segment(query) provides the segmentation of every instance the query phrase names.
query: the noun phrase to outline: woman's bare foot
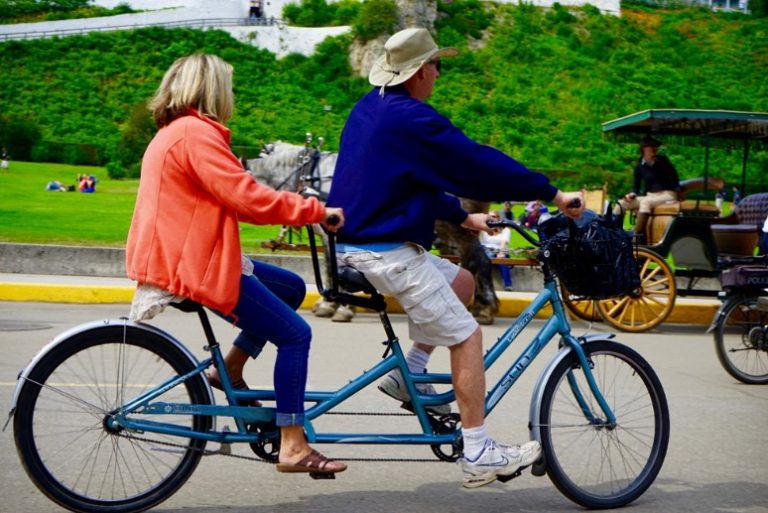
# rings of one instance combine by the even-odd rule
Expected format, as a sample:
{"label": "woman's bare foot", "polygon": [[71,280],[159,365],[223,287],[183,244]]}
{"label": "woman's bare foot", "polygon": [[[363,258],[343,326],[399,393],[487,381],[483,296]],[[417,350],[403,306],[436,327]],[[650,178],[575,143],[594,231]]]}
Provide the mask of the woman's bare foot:
{"label": "woman's bare foot", "polygon": [[281,444],[277,468],[278,472],[307,472],[325,474],[330,474],[344,471],[348,466],[342,462],[333,460],[312,449],[307,443],[304,433],[303,426],[281,426]]}

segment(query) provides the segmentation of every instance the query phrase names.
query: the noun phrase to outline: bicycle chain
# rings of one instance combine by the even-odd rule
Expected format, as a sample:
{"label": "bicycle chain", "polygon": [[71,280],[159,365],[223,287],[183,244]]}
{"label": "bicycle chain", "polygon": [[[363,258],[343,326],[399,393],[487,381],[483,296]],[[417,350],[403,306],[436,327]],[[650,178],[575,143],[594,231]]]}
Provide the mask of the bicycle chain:
{"label": "bicycle chain", "polygon": [[[229,450],[215,450],[196,448],[177,443],[142,437],[121,432],[116,434],[117,436],[131,440],[150,443],[158,445],[200,452],[205,456],[210,456],[217,455],[269,464],[276,464],[260,458],[236,454],[232,454]],[[443,463],[441,459],[429,458],[356,458],[337,457],[333,459],[347,462],[351,461],[358,462],[374,462],[378,463],[399,462],[426,463]],[[364,412],[327,412],[326,415],[369,416],[412,416],[415,414],[409,413],[386,413]]]}

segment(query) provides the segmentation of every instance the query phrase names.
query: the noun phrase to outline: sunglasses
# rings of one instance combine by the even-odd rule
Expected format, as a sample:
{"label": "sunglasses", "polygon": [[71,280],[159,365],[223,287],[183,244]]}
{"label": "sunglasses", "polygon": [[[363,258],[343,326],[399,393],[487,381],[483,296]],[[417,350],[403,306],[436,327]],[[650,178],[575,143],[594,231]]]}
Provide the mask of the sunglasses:
{"label": "sunglasses", "polygon": [[434,60],[429,60],[428,59],[427,64],[432,64],[439,73],[441,70],[441,61],[440,59],[436,59]]}

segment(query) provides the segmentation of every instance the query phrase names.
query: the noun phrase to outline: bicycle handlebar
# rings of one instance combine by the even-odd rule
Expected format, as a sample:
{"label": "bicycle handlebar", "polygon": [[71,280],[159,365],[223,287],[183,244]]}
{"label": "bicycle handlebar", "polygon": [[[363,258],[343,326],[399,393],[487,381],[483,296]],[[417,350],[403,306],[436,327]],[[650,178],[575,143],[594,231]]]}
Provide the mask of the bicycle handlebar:
{"label": "bicycle handlebar", "polygon": [[[535,239],[519,223],[513,220],[508,220],[495,221],[489,221],[486,223],[488,227],[492,228],[505,227],[509,227],[514,229],[530,243],[537,247],[541,247],[541,242],[537,239]],[[568,203],[567,208],[581,208],[581,201],[578,197]]]}
{"label": "bicycle handlebar", "polygon": [[526,231],[524,227],[517,222],[513,220],[508,220],[504,220],[496,221],[488,221],[487,223],[488,227],[492,228],[509,227],[514,229],[521,235],[530,243],[539,248],[541,245],[540,241],[534,238]]}

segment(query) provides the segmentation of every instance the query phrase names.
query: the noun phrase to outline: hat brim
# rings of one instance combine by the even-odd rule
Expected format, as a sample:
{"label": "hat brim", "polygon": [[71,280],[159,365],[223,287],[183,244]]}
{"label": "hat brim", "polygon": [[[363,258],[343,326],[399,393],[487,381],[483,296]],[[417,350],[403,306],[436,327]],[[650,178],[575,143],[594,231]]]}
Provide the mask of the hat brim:
{"label": "hat brim", "polygon": [[369,74],[369,83],[375,86],[395,86],[403,83],[413,76],[421,67],[426,61],[437,58],[457,56],[459,52],[457,48],[447,47],[445,48],[436,49],[405,66],[396,73],[387,68],[386,59],[386,54],[379,57],[373,65]]}

